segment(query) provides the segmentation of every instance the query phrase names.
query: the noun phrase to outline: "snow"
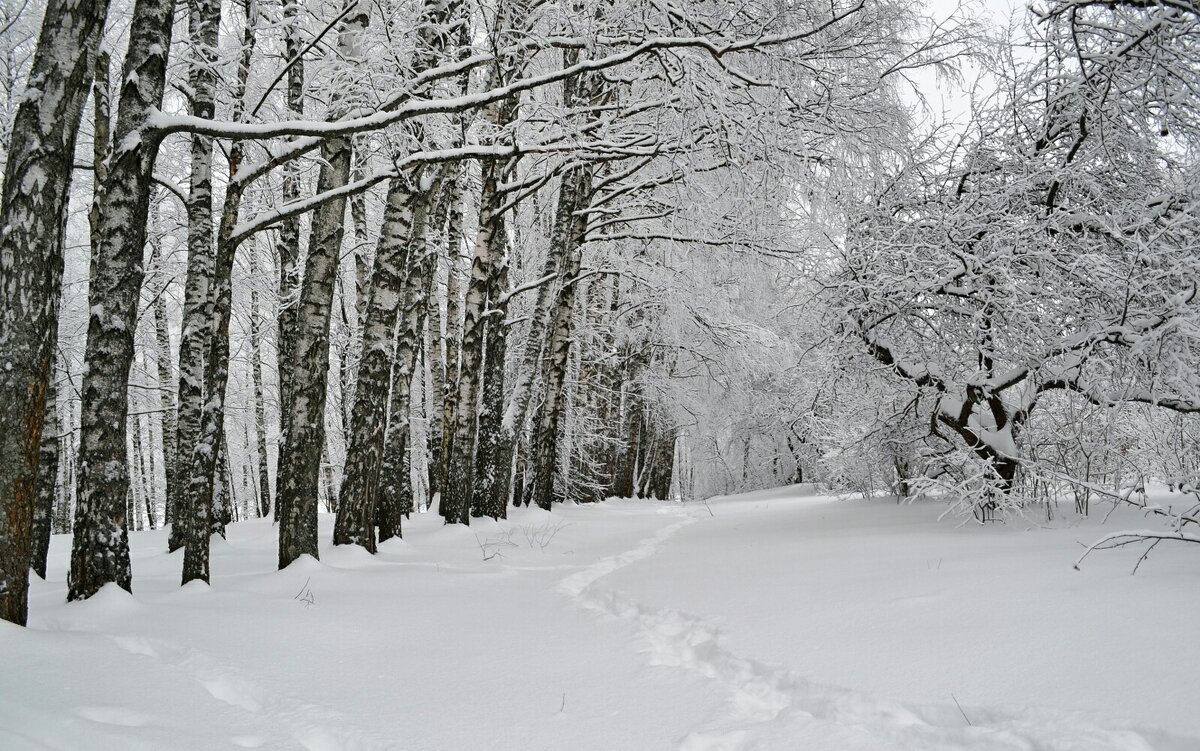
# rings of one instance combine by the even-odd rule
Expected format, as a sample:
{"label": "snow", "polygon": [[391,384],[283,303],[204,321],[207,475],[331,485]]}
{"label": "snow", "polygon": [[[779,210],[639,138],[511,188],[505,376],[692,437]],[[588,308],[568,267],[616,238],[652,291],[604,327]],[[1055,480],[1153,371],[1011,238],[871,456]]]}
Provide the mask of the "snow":
{"label": "snow", "polygon": [[[1074,571],[1080,548],[1136,516],[1039,526],[1025,522],[983,527],[937,522],[942,505],[847,501],[786,489],[688,504],[634,501],[513,511],[510,521],[443,527],[435,514],[418,515],[374,557],[357,548],[323,546],[321,562],[305,556],[283,572],[274,572],[275,532],[269,521],[238,523],[213,544],[213,584],[178,587],[181,554],[165,554],[166,531],[131,533],[135,595],[110,586],[85,603],[63,603],[69,538],[52,541],[49,582],[32,581],[30,629],[0,624],[0,749],[258,749],[1200,749],[1200,719],[1192,709],[1200,692],[1196,553],[1191,546],[1161,547],[1130,577],[1137,550],[1099,552]],[[322,540],[329,540],[333,519],[322,517]]]}

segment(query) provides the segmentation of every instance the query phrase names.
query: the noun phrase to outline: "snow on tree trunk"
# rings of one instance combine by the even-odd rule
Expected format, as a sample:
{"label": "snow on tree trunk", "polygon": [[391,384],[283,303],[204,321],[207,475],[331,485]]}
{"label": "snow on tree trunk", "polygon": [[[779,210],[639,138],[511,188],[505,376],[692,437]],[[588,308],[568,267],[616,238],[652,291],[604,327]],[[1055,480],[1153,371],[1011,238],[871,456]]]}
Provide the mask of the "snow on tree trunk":
{"label": "snow on tree trunk", "polygon": [[442,499],[442,513],[447,523],[468,524],[472,507],[473,475],[478,392],[481,380],[485,322],[483,316],[488,294],[488,286],[501,255],[500,238],[496,237],[497,222],[493,221],[500,200],[498,185],[502,166],[491,159],[483,164],[482,188],[479,200],[480,218],[469,281],[464,303],[464,317],[454,420],[453,434],[449,445],[450,457]]}
{"label": "snow on tree trunk", "polygon": [[46,395],[57,338],[57,326],[63,263],[63,242],[76,136],[91,77],[89,66],[96,54],[107,10],[104,0],[82,3],[71,0],[48,0],[40,33],[30,69],[28,91],[18,104],[7,146],[7,158],[0,207],[0,350],[5,353],[0,369],[0,399],[6,407],[0,413],[0,618],[24,626],[27,616],[28,569]]}
{"label": "snow on tree trunk", "polygon": [[144,129],[147,118],[161,107],[172,28],[174,3],[169,0],[137,0],[130,24],[130,42],[121,79],[121,92],[113,139],[114,146],[101,204],[100,245],[92,260],[89,300],[90,307],[82,396],[77,498],[68,597],[73,600],[88,598],[109,582],[131,590],[125,499],[129,486],[124,425],[128,402],[126,385],[133,357],[133,340],[141,285],[152,171],[159,144],[158,133]]}
{"label": "snow on tree trunk", "polygon": [[[291,395],[285,404],[277,479],[277,502],[280,514],[278,568],[284,568],[304,553],[319,558],[317,528],[317,504],[322,452],[325,442],[324,415],[327,395],[332,304],[345,225],[346,197],[339,196],[320,205],[313,214],[308,256],[299,296],[291,372]],[[350,142],[347,138],[330,138],[321,143],[317,194],[347,185],[351,165]],[[359,2],[344,20],[338,47],[346,59],[358,58],[357,36],[368,24],[367,4]],[[339,104],[335,101],[332,111],[336,112]]]}
{"label": "snow on tree trunk", "polygon": [[505,408],[505,372],[507,345],[506,307],[501,301],[508,290],[507,233],[502,215],[495,215],[490,218],[494,226],[493,243],[500,247],[488,281],[490,307],[485,324],[486,343],[481,402],[478,419],[476,462],[472,506],[472,516],[489,516],[494,519],[505,518],[507,510],[507,496],[511,486],[512,432],[504,430]]}
{"label": "snow on tree trunk", "polygon": [[251,372],[255,413],[254,425],[255,443],[257,458],[257,507],[256,512],[259,517],[266,517],[272,509],[269,475],[266,430],[266,419],[263,377],[262,342],[262,321],[259,296],[259,277],[258,248],[254,246],[249,253],[251,282],[250,307]]}
{"label": "snow on tree trunk", "polygon": [[[203,329],[200,373],[202,378],[201,388],[204,398],[199,417],[199,429],[193,445],[183,456],[188,458],[186,481],[181,483],[182,499],[181,508],[186,514],[182,584],[197,579],[209,581],[210,534],[225,535],[225,525],[232,520],[232,497],[224,417],[229,365],[229,326],[232,315],[232,273],[239,243],[233,238],[245,186],[234,178],[241,165],[243,151],[241,142],[232,145],[227,159],[229,174],[217,236],[217,244],[207,308],[208,320]],[[244,116],[244,98],[255,41],[258,18],[256,3],[249,1],[234,96],[234,121],[241,121]]]}
{"label": "snow on tree trunk", "polygon": [[36,496],[32,520],[32,546],[31,567],[41,578],[45,579],[55,499],[57,490],[56,482],[58,473],[59,427],[57,415],[57,380],[53,371],[48,379],[45,401],[45,416],[42,427]]}
{"label": "snow on tree trunk", "polygon": [[[199,433],[204,399],[204,357],[213,314],[213,278],[215,262],[214,227],[211,174],[213,138],[202,134],[191,134],[190,189],[186,206],[187,222],[188,265],[185,285],[179,367],[177,455],[185,457],[183,467],[189,470]],[[216,59],[219,44],[220,0],[192,0],[188,3],[192,56],[189,71],[190,109],[193,116],[212,119],[215,113]],[[173,522],[167,548],[171,552],[183,546],[188,537],[187,525],[194,512],[183,505],[187,494],[188,473],[176,470],[167,477],[167,502]]]}
{"label": "snow on tree trunk", "polygon": [[[413,510],[412,487],[408,456],[411,449],[411,389],[421,350],[423,329],[435,264],[434,249],[426,240],[430,199],[436,192],[426,183],[413,199],[412,229],[409,242],[408,271],[402,294],[392,374],[392,390],[383,455],[382,471],[377,482],[381,483],[374,496],[378,506],[379,541],[401,536],[401,518]],[[381,393],[385,383],[373,383],[372,388]]]}
{"label": "snow on tree trunk", "polygon": [[[447,296],[444,347],[446,366],[442,395],[443,414],[441,419],[442,431],[441,450],[436,471],[436,492],[445,495],[445,482],[452,446],[461,349],[462,315],[462,293],[460,289],[462,248],[463,202],[461,178],[451,185],[448,197],[449,213],[447,222],[446,241],[448,263],[447,270]],[[439,507],[439,512],[444,516],[444,505]]]}
{"label": "snow on tree trunk", "polygon": [[[276,248],[279,270],[279,295],[278,328],[276,342],[279,404],[280,438],[292,396],[292,377],[298,316],[298,298],[301,278],[300,255],[300,217],[287,217],[280,223]],[[284,0],[282,9],[286,58],[292,63],[287,72],[286,100],[289,116],[300,120],[304,110],[304,91],[305,73],[303,57],[299,54],[302,46],[298,24],[299,0]],[[298,165],[294,159],[282,166],[281,200],[286,203],[300,198],[300,178]],[[274,514],[276,521],[281,516],[277,488]]]}
{"label": "snow on tree trunk", "polygon": [[[168,486],[177,469],[177,405],[173,388],[175,381],[173,377],[169,327],[165,290],[156,296],[151,311],[155,333],[155,354],[161,425],[164,473]],[[157,237],[151,237],[149,266],[155,271],[165,286],[168,282],[162,271],[161,245]],[[165,516],[164,523],[171,522],[169,500],[164,509]]]}
{"label": "snow on tree trunk", "polygon": [[392,343],[404,288],[405,273],[411,265],[413,210],[411,175],[393,178],[389,183],[384,215],[370,286],[363,336],[363,351],[350,426],[349,446],[334,534],[334,544],[356,544],[375,552],[375,509],[387,421],[388,391],[393,364]]}
{"label": "snow on tree trunk", "polygon": [[563,178],[556,215],[556,225],[562,225],[567,229],[555,232],[555,237],[565,244],[562,276],[564,280],[553,315],[547,352],[547,367],[543,402],[534,425],[534,433],[530,448],[531,477],[527,480],[532,499],[539,507],[549,510],[553,502],[553,483],[557,458],[556,451],[559,425],[563,411],[563,393],[571,341],[571,317],[575,302],[578,276],[581,264],[582,246],[587,220],[580,212],[588,203],[592,180],[592,165],[584,165],[571,169]]}
{"label": "snow on tree trunk", "polygon": [[427,478],[430,500],[438,492],[440,459],[442,453],[446,368],[445,342],[443,332],[440,289],[437,283],[441,245],[444,241],[449,204],[448,191],[440,196],[435,205],[427,232],[432,241],[436,238],[437,246],[431,252],[431,288],[428,300],[426,331],[426,348],[429,367],[429,382],[427,390],[427,400],[429,407],[429,424],[427,432],[428,455]]}

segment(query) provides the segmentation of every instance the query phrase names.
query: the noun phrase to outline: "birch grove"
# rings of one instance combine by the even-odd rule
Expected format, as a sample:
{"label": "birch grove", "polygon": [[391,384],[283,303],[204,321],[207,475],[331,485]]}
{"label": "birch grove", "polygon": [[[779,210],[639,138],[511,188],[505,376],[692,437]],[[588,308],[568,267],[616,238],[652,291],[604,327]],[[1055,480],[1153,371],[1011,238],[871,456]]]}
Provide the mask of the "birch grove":
{"label": "birch grove", "polygon": [[[979,520],[1046,507],[1065,493],[1122,492],[1134,477],[1165,479],[1190,493],[1200,484],[1197,168],[1197,10],[1188,4],[1051,0],[1028,12],[1024,41],[989,36],[967,9],[936,19],[913,4],[870,0],[791,4],[626,0],[476,3],[469,0],[138,0],[114,5],[47,0],[27,6],[42,25],[5,113],[4,189],[0,215],[0,389],[8,406],[0,420],[0,618],[25,624],[29,567],[44,577],[51,533],[72,532],[69,599],[88,599],[107,584],[133,589],[128,532],[169,525],[168,550],[183,549],[181,582],[210,581],[210,537],[251,516],[274,519],[281,570],[331,542],[377,552],[414,513],[439,513],[447,525],[505,516],[511,504],[597,503],[615,495],[680,500],[803,481],[900,496],[952,493]],[[984,67],[962,121],[944,121],[921,103],[919,77],[936,75],[960,88]],[[1173,539],[1192,540],[1195,513],[1174,520]],[[62,271],[87,267],[86,303]]]}

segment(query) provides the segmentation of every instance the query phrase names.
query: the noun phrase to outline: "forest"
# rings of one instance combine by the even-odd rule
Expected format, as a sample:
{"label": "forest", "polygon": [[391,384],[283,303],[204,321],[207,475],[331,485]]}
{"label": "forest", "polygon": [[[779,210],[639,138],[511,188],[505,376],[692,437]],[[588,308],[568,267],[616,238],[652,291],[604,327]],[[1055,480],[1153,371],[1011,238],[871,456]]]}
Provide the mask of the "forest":
{"label": "forest", "polygon": [[1066,550],[1074,566],[1151,570],[1161,554],[1176,594],[1195,590],[1200,518],[1200,7],[1192,0],[1039,0],[1027,7],[858,0],[0,0],[0,620],[34,626],[37,603],[82,602],[118,587],[138,597],[142,555],[155,593],[165,579],[219,585],[217,558],[253,529],[264,577],[340,559],[381,566],[419,530],[446,543],[444,554],[501,562],[514,546],[545,552],[567,538],[586,545],[591,510],[641,498],[717,520],[720,498],[787,486],[869,501],[901,521],[936,507],[940,525],[962,531],[1078,523],[1085,538]]}

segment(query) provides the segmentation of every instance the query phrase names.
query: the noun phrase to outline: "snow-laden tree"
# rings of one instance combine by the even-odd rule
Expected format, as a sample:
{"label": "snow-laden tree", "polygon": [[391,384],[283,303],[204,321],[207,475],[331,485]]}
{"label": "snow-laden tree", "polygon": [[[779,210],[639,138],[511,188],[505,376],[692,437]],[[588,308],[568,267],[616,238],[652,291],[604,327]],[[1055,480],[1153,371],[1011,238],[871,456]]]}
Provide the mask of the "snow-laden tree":
{"label": "snow-laden tree", "polygon": [[[875,196],[850,210],[836,293],[849,337],[899,379],[912,401],[920,400],[931,442],[952,444],[974,457],[976,469],[954,475],[961,489],[989,506],[1012,493],[1036,440],[1027,434],[1034,412],[1065,391],[1074,410],[1082,401],[1103,409],[1137,403],[1182,413],[1200,413],[1200,289],[1200,220],[1196,81],[1200,65],[1200,13],[1176,4],[1062,2],[1034,10],[1028,55],[1012,54],[997,72],[1002,87],[992,103],[979,109],[965,137],[943,146],[931,139],[913,152]],[[1093,430],[1105,430],[1101,410],[1081,419]],[[939,475],[943,461],[934,450],[925,473]]]}

